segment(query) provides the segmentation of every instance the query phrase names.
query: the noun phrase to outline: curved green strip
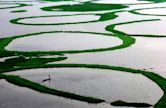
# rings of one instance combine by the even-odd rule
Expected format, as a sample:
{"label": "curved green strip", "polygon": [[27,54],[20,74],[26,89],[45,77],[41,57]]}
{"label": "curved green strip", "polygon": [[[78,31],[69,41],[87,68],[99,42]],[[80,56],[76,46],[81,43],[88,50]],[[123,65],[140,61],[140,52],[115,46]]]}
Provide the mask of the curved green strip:
{"label": "curved green strip", "polygon": [[155,9],[166,8],[166,7],[153,7],[151,8],[146,8],[136,9],[129,11],[130,13],[135,14],[142,15],[155,16],[166,16],[166,14],[164,15],[160,15],[150,14],[140,13],[136,11],[142,10]]}
{"label": "curved green strip", "polygon": [[111,105],[115,106],[119,106],[124,107],[124,106],[131,107],[137,107],[135,108],[142,107],[140,108],[145,107],[151,107],[152,105],[145,103],[136,103],[130,102],[132,103],[128,102],[124,102],[126,101],[117,100],[119,101],[111,102]]}
{"label": "curved green strip", "polygon": [[47,11],[57,11],[57,10],[54,9],[58,9],[58,11],[70,11],[79,12],[95,11],[110,10],[118,9],[122,9],[127,7],[129,7],[124,5],[118,4],[100,4],[88,2],[85,2],[81,4],[77,4],[69,5],[71,4],[66,5],[54,6],[45,7],[41,8],[42,10]]}
{"label": "curved green strip", "polygon": [[5,7],[0,8],[1,9],[6,9],[15,8],[27,6],[31,6],[27,4],[17,3],[13,3],[19,6],[17,6]]}
{"label": "curved green strip", "polygon": [[145,37],[149,37],[153,38],[151,37],[159,38],[164,37],[162,38],[166,37],[165,35],[156,35],[150,34],[148,35],[144,34],[146,35],[142,34],[128,34],[123,32],[119,30],[116,30],[115,27],[121,25],[129,24],[143,22],[156,21],[160,21],[160,19],[150,19],[146,20],[142,20],[132,21],[122,23],[118,23],[110,25],[105,28],[107,31],[110,31],[116,34],[124,35],[129,36]]}
{"label": "curved green strip", "polygon": [[87,21],[77,22],[73,22],[59,23],[43,23],[45,24],[41,23],[35,23],[37,24],[33,23],[28,23],[20,22],[21,20],[28,19],[44,18],[51,17],[60,17],[67,16],[65,17],[69,16],[73,16],[86,15],[95,15],[93,14],[73,14],[71,15],[52,15],[42,16],[38,16],[26,17],[14,19],[10,20],[11,23],[16,24],[27,25],[31,25],[36,26],[34,25],[39,26],[40,24],[40,26],[55,25],[59,25],[74,24],[89,23],[93,22],[97,22],[99,20],[97,19],[98,20]]}
{"label": "curved green strip", "polygon": [[[113,32],[115,34],[103,33],[82,32],[80,31],[56,31],[42,32],[23,35],[0,39],[0,57],[13,56],[15,55],[20,57],[11,58],[13,59],[8,59],[3,62],[0,62],[0,73],[4,73],[7,72],[27,69],[46,68],[55,68],[53,67],[60,68],[68,67],[81,68],[85,68],[104,69],[115,70],[143,75],[150,79],[160,86],[160,88],[164,91],[164,95],[154,107],[157,108],[165,108],[166,106],[166,79],[162,77],[155,73],[147,71],[139,70],[128,68],[116,66],[103,65],[93,64],[46,64],[50,62],[51,62],[64,60],[68,58],[64,57],[50,58],[40,58],[40,56],[47,55],[62,54],[71,53],[85,53],[92,52],[107,51],[125,48],[135,43],[135,39],[130,36],[130,34],[127,34],[120,31],[116,30],[115,29],[116,26],[124,24],[135,23],[145,21],[155,21],[160,19],[151,19],[153,20],[148,20],[134,21],[122,23],[114,24],[111,25],[106,27],[106,30]],[[120,38],[123,42],[122,44],[114,47],[106,48],[95,49],[85,50],[79,50],[59,51],[41,51],[31,52],[11,51],[7,51],[5,50],[5,46],[6,46],[15,39],[21,38],[24,37],[38,35],[42,34],[46,34],[49,33],[78,33],[99,34],[105,36],[112,36]],[[12,76],[8,75],[0,74],[0,78],[4,78],[5,79],[11,83],[21,86],[31,88],[31,89],[45,93],[56,95],[73,99],[92,103],[97,103],[104,102],[104,100],[90,97],[82,96],[71,93],[69,93],[52,89],[41,85],[21,78],[16,76]],[[127,6],[119,4],[99,4],[87,2],[80,4],[67,5],[53,6],[40,8],[45,11],[58,11],[53,9],[58,9],[61,11],[79,12],[98,11],[107,10],[122,9],[127,7]],[[91,22],[107,21],[108,20],[113,19],[117,17],[115,14],[116,12],[112,13],[98,14],[94,14],[100,16],[100,19]],[[24,18],[19,18],[17,19],[11,20],[12,23],[19,24],[19,20],[26,19]],[[156,37],[156,35],[141,35],[143,36],[152,37]],[[89,22],[80,22],[76,23],[72,23],[74,24],[83,23],[91,23]],[[36,58],[32,58],[28,56],[34,56]],[[68,23],[63,23],[66,24],[73,24],[70,22]],[[41,16],[44,17],[49,17],[47,16]],[[31,18],[33,17],[29,17],[27,18]],[[160,36],[158,37],[162,37],[164,36]],[[27,56],[30,58],[26,58]],[[24,24],[27,25],[29,24]]]}
{"label": "curved green strip", "polygon": [[96,49],[80,50],[74,50],[58,51],[34,51],[30,52],[14,51],[7,51],[11,53],[24,54],[36,54],[34,53],[43,54],[64,54],[71,53],[69,54],[76,53],[82,53],[95,52],[108,51],[113,50],[120,49],[128,47],[133,44],[135,43],[135,39],[129,36],[123,36],[114,34],[116,35],[114,35],[107,33],[98,33],[88,32],[72,31],[50,31],[48,32],[42,32],[29,34],[17,36],[15,36],[7,38],[1,38],[0,41],[0,52],[6,52],[5,47],[6,46],[15,39],[16,39],[29,36],[33,36],[42,34],[53,33],[77,33],[92,34],[107,36],[111,36],[116,37],[122,40],[124,42],[120,45],[114,46],[115,47],[101,48]]}
{"label": "curved green strip", "polygon": [[27,10],[13,10],[15,11],[11,11],[11,13],[18,13],[27,12]]}
{"label": "curved green strip", "polygon": [[0,79],[4,79],[10,83],[14,84],[18,86],[25,87],[38,91],[42,93],[45,93],[54,95],[63,97],[77,100],[90,103],[94,103],[93,104],[105,102],[104,100],[99,99],[92,97],[83,96],[72,93],[61,91],[46,87],[47,86],[41,85],[40,84],[27,80],[22,78],[18,76],[8,75],[0,74]]}
{"label": "curved green strip", "polygon": [[30,67],[26,66],[15,69],[13,69],[7,70],[2,72],[8,72],[20,70],[29,69],[44,68],[55,68],[53,67],[60,68],[85,68],[100,69],[116,70],[117,71],[127,72],[137,74],[143,74],[141,75],[145,76],[157,84],[158,84],[159,87],[164,91],[164,95],[162,97],[159,101],[160,102],[156,103],[154,107],[157,108],[161,108],[166,107],[166,79],[162,77],[155,73],[148,71],[136,69],[126,68],[127,67],[114,66],[106,65],[90,64],[49,64],[45,65],[42,65],[38,66],[40,65]]}
{"label": "curved green strip", "polygon": [[19,56],[13,57],[0,62],[0,73],[3,72],[8,71],[6,70],[11,70],[16,69],[22,67],[22,68],[25,67],[34,67],[39,65],[40,66],[46,65],[47,63],[51,62],[55,62],[62,61],[67,59],[67,57],[62,56],[54,57],[50,57],[48,58],[41,55],[33,56],[29,56],[31,57],[21,55]]}
{"label": "curved green strip", "polygon": [[[108,12],[110,13],[96,14],[77,14],[63,15],[54,15],[40,16],[36,16],[26,17],[18,18],[10,20],[10,22],[14,24],[29,25],[39,26],[40,24],[40,26],[55,25],[59,25],[74,24],[79,24],[88,23],[92,23],[96,22],[105,21],[109,20],[114,19],[119,16],[115,15],[116,12]],[[28,19],[44,18],[51,17],[60,17],[67,16],[65,17],[70,16],[78,16],[80,15],[89,15],[100,16],[100,18],[95,20],[89,21],[75,22],[58,23],[43,23],[45,24],[41,23],[28,23],[20,22],[21,20]]]}

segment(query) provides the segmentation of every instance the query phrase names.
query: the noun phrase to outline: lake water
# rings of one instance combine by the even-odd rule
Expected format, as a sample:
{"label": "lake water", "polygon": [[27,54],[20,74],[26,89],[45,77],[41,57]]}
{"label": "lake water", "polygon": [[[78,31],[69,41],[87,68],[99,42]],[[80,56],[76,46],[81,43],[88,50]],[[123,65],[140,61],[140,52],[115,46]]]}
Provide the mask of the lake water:
{"label": "lake water", "polygon": [[[166,34],[165,30],[166,26],[166,5],[165,1],[157,0],[74,0],[0,0],[0,73],[8,75],[16,75],[26,79],[54,89],[80,95],[81,96],[88,96],[104,100],[105,103],[95,104],[79,101],[76,99],[70,99],[48,94],[40,93],[27,87],[21,87],[10,83],[1,78],[0,83],[0,107],[5,108],[19,108],[23,107],[32,108],[114,108],[122,108],[119,106],[113,106],[109,103],[120,100],[125,102],[134,103],[146,103],[152,105],[152,107],[161,107],[159,103],[162,101],[165,104],[166,100],[160,100],[166,93],[164,93],[164,83],[159,83],[159,80],[166,81],[166,72],[165,74],[166,66]],[[42,80],[47,79],[49,74],[51,77],[51,81],[42,82]],[[54,60],[59,57],[67,57],[63,60]],[[57,67],[57,64],[64,65],[60,68]],[[118,67],[115,69],[111,67]],[[160,77],[157,81],[158,75]],[[108,68],[102,68],[106,66]],[[153,76],[150,76],[152,72]],[[141,72],[137,70],[142,70]]]}

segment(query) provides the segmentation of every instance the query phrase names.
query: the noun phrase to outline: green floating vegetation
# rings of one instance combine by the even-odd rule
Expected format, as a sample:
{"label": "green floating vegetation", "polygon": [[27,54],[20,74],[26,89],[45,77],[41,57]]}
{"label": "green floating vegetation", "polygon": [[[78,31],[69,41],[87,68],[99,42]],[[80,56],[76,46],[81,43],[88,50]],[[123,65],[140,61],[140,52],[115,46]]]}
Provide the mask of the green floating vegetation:
{"label": "green floating vegetation", "polygon": [[[92,23],[98,22],[105,21],[114,19],[119,16],[115,15],[116,12],[107,12],[109,13],[95,14],[78,14],[64,15],[54,15],[40,16],[36,16],[26,17],[18,18],[10,20],[11,23],[16,24],[27,25],[31,25],[36,26],[34,25],[38,26],[40,25],[40,26],[59,25],[75,24]],[[21,20],[30,19],[44,18],[55,17],[62,17],[67,16],[65,17],[72,16],[78,16],[80,15],[89,15],[100,16],[100,18],[95,20],[87,21],[75,22],[71,22],[57,23],[27,23],[21,22]]]}
{"label": "green floating vegetation", "polygon": [[87,15],[95,15],[93,14],[72,14],[70,15],[54,15],[40,16],[36,16],[26,17],[14,19],[10,20],[11,23],[16,24],[27,25],[31,25],[36,26],[34,25],[39,26],[39,25],[41,26],[45,26],[49,25],[47,26],[52,25],[62,25],[73,24],[77,24],[88,23],[97,22],[98,20],[98,19],[90,21],[86,21],[76,22],[71,22],[57,23],[30,23],[32,22],[29,23],[25,22],[27,23],[21,22],[21,20],[30,19],[44,18],[59,17],[67,17],[72,16]]}
{"label": "green floating vegetation", "polygon": [[67,54],[71,53],[69,54],[78,53],[83,53],[94,52],[109,51],[119,49],[125,48],[130,46],[135,43],[135,39],[129,36],[119,35],[114,34],[114,35],[107,33],[101,33],[89,32],[73,31],[51,31],[47,32],[43,32],[28,34],[24,35],[16,36],[5,38],[1,38],[0,41],[0,52],[6,52],[5,47],[6,46],[15,39],[16,39],[29,36],[33,36],[42,34],[55,33],[75,33],[90,34],[94,34],[104,36],[111,36],[116,37],[122,40],[123,43],[121,45],[113,46],[115,47],[101,48],[95,49],[79,50],[74,50],[58,51],[39,51],[33,52],[35,51],[30,52],[14,51],[7,51],[11,53],[12,53],[16,54],[14,53],[21,54],[36,54],[34,53],[39,54]]}
{"label": "green floating vegetation", "polygon": [[0,73],[3,72],[10,70],[17,70],[17,68],[31,67],[42,66],[50,62],[55,62],[65,60],[67,59],[67,57],[63,57],[49,58],[32,57],[22,56],[18,56],[20,57],[15,57],[7,59],[3,62],[0,62]]}
{"label": "green floating vegetation", "polygon": [[[27,6],[31,6],[28,4],[16,3],[12,3],[18,5],[16,6],[4,7],[0,7],[0,9],[6,9],[15,8]],[[10,2],[10,4],[11,4],[11,3]]]}
{"label": "green floating vegetation", "polygon": [[46,87],[47,86],[41,85],[40,84],[27,80],[22,78],[18,76],[8,75],[0,74],[0,79],[4,79],[10,83],[14,84],[18,86],[25,87],[38,91],[42,93],[45,93],[54,95],[63,97],[77,100],[81,101],[95,104],[105,102],[104,100],[99,99],[92,97],[81,96],[76,94],[67,92],[61,91]]}
{"label": "green floating vegetation", "polygon": [[122,9],[127,7],[129,7],[124,5],[118,4],[100,4],[88,2],[85,2],[81,4],[75,4],[69,5],[71,4],[66,5],[54,6],[45,7],[41,8],[42,10],[47,11],[57,11],[58,8],[58,11],[69,11],[80,12],[95,11],[110,10],[118,9]]}
{"label": "green floating vegetation", "polygon": [[119,30],[116,30],[115,27],[122,25],[130,24],[142,22],[156,21],[160,21],[160,19],[148,19],[146,20],[139,20],[126,22],[122,23],[118,23],[110,25],[105,28],[107,31],[110,31],[114,33],[115,34],[123,35],[126,36],[124,35],[129,36],[146,37],[150,37],[153,38],[153,37],[157,38],[161,38],[164,37],[162,38],[166,37],[165,35],[159,35],[147,34],[149,35],[143,34],[128,34],[123,32]]}
{"label": "green floating vegetation", "polygon": [[153,7],[151,8],[146,8],[136,9],[129,11],[130,13],[135,14],[142,15],[155,16],[166,16],[166,13],[165,15],[155,14],[151,13],[147,14],[146,13],[142,13],[136,12],[142,10],[155,9],[159,9],[166,8],[166,7]]}
{"label": "green floating vegetation", "polygon": [[152,105],[145,103],[132,103],[126,102],[119,100],[118,101],[112,102],[111,105],[115,106],[119,106],[124,107],[122,106],[131,107],[142,107],[140,108],[145,107],[151,107]]}
{"label": "green floating vegetation", "polygon": [[[154,106],[154,108],[166,108],[166,79],[155,73],[143,70],[134,69],[123,67],[106,65],[92,64],[47,64],[50,62],[66,60],[68,58],[61,55],[65,54],[84,53],[93,52],[108,51],[120,49],[128,47],[135,43],[135,39],[130,36],[139,36],[136,34],[127,34],[117,30],[114,30],[116,26],[124,24],[136,23],[146,21],[156,21],[160,19],[151,19],[149,20],[144,20],[127,22],[115,24],[110,25],[106,27],[106,30],[113,32],[113,34],[105,33],[86,32],[78,31],[54,31],[34,33],[17,36],[9,37],[0,39],[0,57],[10,57],[15,56],[17,57],[10,58],[0,63],[0,73],[5,73],[20,70],[28,69],[47,68],[83,68],[102,69],[115,70],[123,72],[127,72],[135,74],[140,74],[148,78],[157,84],[164,91],[164,95],[162,97]],[[104,36],[113,36],[119,38],[124,42],[120,45],[114,46],[115,47],[104,48],[85,50],[78,50],[56,51],[34,51],[30,52],[14,51],[9,51],[5,50],[6,46],[15,39],[43,34],[47,34],[48,33],[73,33],[94,34],[98,34]],[[91,103],[99,103],[106,101],[92,97],[82,96],[72,93],[62,91],[50,88],[42,85],[22,78],[18,76],[14,76],[10,75],[0,74],[0,79],[4,79],[11,83],[22,87],[26,87],[40,92],[54,95],[64,97],[81,101]],[[72,4],[44,7],[40,9],[47,11],[54,11],[58,12],[62,11],[71,12],[88,12],[93,11],[93,12],[109,10],[123,9],[129,7],[121,4],[101,4],[89,2],[84,2],[80,4]],[[61,23],[59,25],[71,24],[90,23],[110,20],[119,17],[115,14],[119,11],[115,12],[103,13],[93,14],[90,15],[97,15],[101,18],[93,21],[71,23],[73,22]],[[110,103],[116,106],[135,106],[133,107],[142,106],[140,107],[146,106],[150,106],[150,104],[142,103],[130,103],[122,101],[118,101]],[[30,25],[35,25],[35,24],[21,23],[19,20],[45,17],[49,16],[33,16],[29,17],[19,18],[11,20],[11,23],[17,24]],[[60,55],[60,57],[52,58],[54,57],[48,58],[41,58],[44,56],[48,56],[51,55]],[[146,37],[163,37],[165,36],[147,35],[140,35]],[[24,4],[19,4],[19,6],[10,7],[5,8],[14,8],[19,7],[28,6]],[[166,0],[145,0],[148,1],[159,2],[163,2]],[[45,0],[48,1],[73,1],[71,0]],[[36,24],[37,25],[52,25],[50,24]],[[56,17],[54,14],[48,17]],[[63,16],[73,16],[71,15],[60,15]],[[131,11],[131,12],[136,14],[136,11]],[[58,24],[51,24],[53,25],[58,25]],[[1,9],[6,9],[4,8],[0,8]]]}
{"label": "green floating vegetation", "polygon": [[113,20],[114,19],[118,17],[119,16],[115,14],[122,11],[117,11],[115,12],[109,12],[101,14],[97,14],[95,15],[100,15],[100,20],[99,18],[98,22],[103,21]]}
{"label": "green floating vegetation", "polygon": [[155,73],[148,71],[136,69],[126,68],[127,67],[113,66],[107,65],[91,64],[46,64],[44,65],[28,66],[19,67],[16,69],[9,69],[5,71],[3,71],[3,73],[15,71],[20,70],[29,69],[46,68],[84,68],[99,69],[103,69],[114,70],[123,72],[127,72],[137,74],[141,74],[146,77],[148,78],[157,84],[158,84],[159,87],[163,90],[164,94],[160,100],[154,105],[154,108],[165,108],[166,106],[166,79]]}
{"label": "green floating vegetation", "polygon": [[18,13],[27,12],[27,10],[13,10],[15,11],[11,11],[11,13]]}

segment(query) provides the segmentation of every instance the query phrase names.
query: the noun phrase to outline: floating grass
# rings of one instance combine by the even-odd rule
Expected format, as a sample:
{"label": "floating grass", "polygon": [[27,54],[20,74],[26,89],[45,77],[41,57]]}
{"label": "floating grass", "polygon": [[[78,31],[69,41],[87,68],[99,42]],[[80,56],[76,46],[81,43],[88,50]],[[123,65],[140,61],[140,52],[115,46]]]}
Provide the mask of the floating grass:
{"label": "floating grass", "polygon": [[164,91],[164,95],[162,97],[154,106],[156,108],[162,108],[166,106],[166,79],[162,77],[155,73],[148,71],[136,69],[129,68],[117,66],[104,65],[92,64],[46,64],[48,65],[43,65],[29,66],[19,67],[16,69],[11,69],[11,70],[9,69],[5,71],[3,71],[3,73],[6,72],[10,72],[14,71],[12,72],[19,70],[29,69],[46,68],[55,68],[53,67],[60,68],[84,68],[101,69],[114,70],[123,72],[127,72],[135,74],[141,74],[146,77],[148,78],[157,84],[158,84],[159,87]]}
{"label": "floating grass", "polygon": [[124,5],[118,4],[100,4],[88,2],[85,2],[81,4],[77,4],[69,5],[70,4],[66,5],[54,6],[45,7],[41,8],[42,10],[47,11],[56,11],[54,10],[58,9],[58,11],[69,11],[80,12],[95,11],[99,11],[108,10],[121,9],[129,7]]}
{"label": "floating grass", "polygon": [[130,13],[140,15],[154,16],[166,16],[166,14],[164,15],[156,14],[158,15],[151,13],[148,14],[137,12],[143,10],[156,9],[161,9],[166,8],[166,7],[154,7],[150,8],[146,8],[136,9],[129,11]]}
{"label": "floating grass", "polygon": [[[133,21],[121,23],[113,24],[106,27],[106,30],[113,32],[113,34],[109,33],[86,32],[78,31],[51,31],[34,33],[16,36],[5,38],[0,39],[0,58],[6,57],[17,56],[12,58],[4,60],[3,62],[0,62],[0,73],[13,72],[19,70],[31,69],[44,68],[85,68],[100,69],[115,70],[123,72],[127,72],[135,74],[140,74],[147,77],[155,83],[164,91],[164,95],[162,97],[154,106],[156,108],[166,108],[166,79],[157,74],[153,72],[142,70],[129,68],[125,67],[105,65],[95,64],[47,64],[50,62],[60,61],[68,59],[64,55],[64,54],[87,53],[91,53],[105,51],[110,51],[117,50],[129,47],[134,44],[136,40],[131,36],[140,36],[136,34],[129,34],[116,30],[115,27],[119,25],[135,23],[143,22],[148,21],[158,21],[161,19],[150,19],[148,20],[143,20]],[[123,43],[119,45],[113,47],[93,49],[87,50],[77,50],[57,51],[33,51],[29,52],[17,51],[8,51],[4,48],[14,40],[21,38],[30,36],[34,36],[42,34],[48,34],[50,33],[73,33],[92,34],[104,36],[112,36],[121,39]],[[7,75],[5,74],[0,74],[0,79],[5,79],[9,82],[16,85],[29,88],[43,93],[50,94],[63,97],[77,100],[90,103],[98,103],[105,102],[104,100],[93,97],[83,96],[72,93],[62,91],[50,88],[42,85],[22,78],[18,76]],[[124,9],[128,7],[128,6],[120,4],[103,4],[88,2],[82,2],[84,3],[71,5],[69,4],[65,5],[53,6],[49,6],[40,8],[45,11],[68,12],[82,12],[80,15],[83,15],[83,12],[89,12],[91,11],[95,12],[104,11],[110,11],[120,9]],[[50,17],[71,16],[75,16],[73,15],[61,15],[39,16],[35,16],[12,19],[11,23],[15,24],[45,26],[48,25],[57,25],[76,24],[91,23],[95,23],[103,21],[106,21],[114,19],[118,17],[117,12],[124,12],[122,11],[114,11],[116,12],[100,13],[94,13],[90,15],[100,16],[100,18],[92,21],[78,22],[74,22],[76,23],[71,22],[52,24],[42,24],[21,23],[20,21],[25,19],[42,18]],[[116,101],[111,103],[112,105],[119,106],[131,106],[138,107],[151,106],[150,104],[142,103],[132,103],[121,101]],[[4,8],[0,8],[1,9],[13,8],[26,6],[28,5],[22,4],[18,4],[18,6],[8,7]],[[139,35],[146,37],[166,37],[159,35],[155,35]],[[51,55],[58,55],[58,57],[42,58],[44,56],[49,56]],[[160,2],[164,2],[165,0],[148,0],[146,1]],[[136,9],[136,10],[129,11],[134,14],[138,14]],[[47,0],[50,1],[61,1],[59,0]],[[70,1],[68,0],[62,0],[65,1]],[[76,16],[80,14],[75,14]]]}
{"label": "floating grass", "polygon": [[144,37],[149,37],[154,38],[152,37],[157,38],[161,38],[164,37],[162,38],[166,37],[165,35],[155,35],[151,34],[145,35],[147,34],[143,35],[145,34],[129,34],[116,29],[114,28],[121,25],[125,25],[130,24],[142,22],[147,22],[156,21],[160,21],[160,19],[148,19],[146,20],[140,20],[132,21],[121,23],[112,24],[106,27],[105,29],[108,31],[110,31],[114,33],[115,34],[117,34],[125,36],[129,36]]}
{"label": "floating grass", "polygon": [[0,78],[3,79],[4,79],[10,83],[14,84],[18,86],[25,87],[38,91],[42,93],[46,93],[49,94],[63,97],[77,100],[90,103],[94,103],[93,104],[105,102],[104,100],[99,99],[92,97],[88,97],[79,95],[72,93],[61,91],[49,88],[43,85],[41,85],[37,83],[24,79],[18,76],[7,75],[1,74],[0,73]]}
{"label": "floating grass", "polygon": [[141,108],[144,107],[151,107],[152,105],[145,103],[135,103],[131,102],[133,103],[127,102],[123,102],[125,101],[117,100],[119,101],[111,102],[111,105],[115,106],[128,107],[138,107],[136,108],[141,107]]}
{"label": "floating grass", "polygon": [[39,54],[67,54],[82,53],[94,52],[109,51],[113,50],[120,49],[131,46],[131,45],[135,43],[135,39],[129,36],[119,35],[114,35],[107,33],[101,33],[89,32],[73,31],[50,31],[48,32],[42,32],[29,34],[17,36],[15,36],[7,38],[1,38],[0,41],[0,50],[1,52],[5,52],[6,50],[5,51],[5,46],[6,46],[15,39],[16,39],[29,36],[33,36],[42,34],[57,33],[77,33],[90,34],[94,34],[104,36],[109,36],[116,37],[122,40],[123,43],[121,45],[113,46],[115,47],[101,48],[95,49],[79,50],[74,50],[58,51],[34,51],[30,52],[14,51],[7,51],[11,53],[24,54],[36,54],[34,53]]}
{"label": "floating grass", "polygon": [[[78,14],[62,15],[54,15],[40,16],[36,16],[26,17],[18,18],[10,20],[10,22],[14,24],[27,25],[40,26],[38,25],[43,26],[58,25],[62,25],[77,24],[92,23],[94,23],[104,21],[115,19],[117,17],[119,17],[114,13],[118,13],[116,12],[107,12],[109,13],[95,14]],[[84,16],[89,15],[100,16],[100,18],[95,20],[88,21],[74,22],[54,23],[27,23],[21,22],[22,20],[31,19],[44,18],[59,17],[65,17],[74,16],[78,16],[81,15],[86,15]]]}
{"label": "floating grass", "polygon": [[17,3],[12,3],[16,5],[17,6],[4,7],[0,7],[0,9],[6,9],[15,8],[27,6],[31,6],[29,4]]}
{"label": "floating grass", "polygon": [[15,11],[11,11],[11,13],[18,13],[27,12],[27,10],[13,10]]}

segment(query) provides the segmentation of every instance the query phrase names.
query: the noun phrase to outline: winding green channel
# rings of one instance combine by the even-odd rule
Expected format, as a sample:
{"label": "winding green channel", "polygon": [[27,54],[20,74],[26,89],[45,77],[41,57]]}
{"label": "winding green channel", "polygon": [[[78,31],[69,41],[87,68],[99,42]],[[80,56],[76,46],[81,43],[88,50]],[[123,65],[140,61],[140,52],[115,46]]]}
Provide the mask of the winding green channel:
{"label": "winding green channel", "polygon": [[[166,36],[160,35],[154,35],[152,34],[146,35],[128,34],[121,31],[115,29],[115,27],[120,25],[136,23],[143,22],[155,21],[159,21],[162,19],[148,19],[144,20],[139,20],[109,24],[105,27],[106,31],[113,32],[111,33],[107,33],[75,31],[46,31],[35,33],[26,34],[22,35],[12,36],[5,38],[0,38],[0,59],[4,59],[6,57],[12,57],[0,62],[0,79],[4,79],[9,82],[18,86],[25,87],[44,93],[63,97],[81,101],[95,104],[104,102],[109,103],[115,106],[132,106],[136,107],[142,105],[150,107],[152,105],[145,103],[131,103],[122,101],[110,102],[106,102],[105,100],[94,97],[83,96],[73,93],[66,92],[55,89],[50,88],[45,86],[14,75],[7,75],[7,72],[14,72],[18,70],[36,69],[41,68],[83,68],[115,70],[115,71],[126,72],[136,74],[140,74],[146,77],[155,83],[163,90],[164,94],[162,97],[153,107],[158,108],[166,108],[166,79],[157,74],[153,72],[125,67],[116,66],[99,64],[75,64],[71,63],[65,64],[49,64],[47,63],[62,61],[69,58],[65,54],[88,53],[96,53],[106,51],[112,51],[130,47],[132,45],[136,42],[135,36],[139,36],[153,38],[160,38]],[[80,12],[80,14],[60,15],[51,15],[33,16],[18,18],[14,18],[10,20],[11,24],[25,25],[34,26],[46,26],[55,25],[55,26],[59,25],[80,24],[96,23],[113,20],[120,17],[116,13],[125,11],[121,9],[127,8],[128,6],[120,4],[100,4],[92,2],[82,2],[84,3],[60,5],[56,6],[50,6],[42,7],[41,10],[49,12]],[[54,51],[31,51],[27,52],[23,51],[9,51],[4,48],[16,39],[32,36],[39,36],[43,34],[47,35],[48,34],[52,34],[54,33],[64,33],[68,34],[72,33],[79,34],[90,34],[115,37],[121,40],[122,44],[116,46],[105,48],[92,49],[84,50],[76,50]],[[100,18],[95,20],[89,21],[75,22],[53,23],[25,23],[20,21],[28,19],[47,18],[52,17],[75,16],[79,15],[90,15],[99,16]],[[127,11],[133,14],[145,15],[147,14],[143,14],[136,12],[139,10],[144,10],[142,9],[136,9],[134,10]],[[20,4],[17,6],[0,8],[1,9],[15,8],[19,7],[28,6],[25,4]],[[162,2],[165,0],[148,0],[155,2]],[[27,12],[24,10],[10,11],[13,12]],[[48,1],[55,2],[59,2],[60,0],[45,0]],[[86,12],[98,12],[103,11],[99,13],[83,13]],[[57,57],[50,57],[48,58],[44,56],[56,56]],[[73,1],[71,0],[61,0],[63,1]],[[111,11],[109,12],[102,12],[104,11]],[[157,8],[162,8],[161,6]],[[148,8],[143,8],[146,9]]]}

